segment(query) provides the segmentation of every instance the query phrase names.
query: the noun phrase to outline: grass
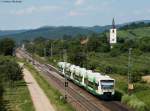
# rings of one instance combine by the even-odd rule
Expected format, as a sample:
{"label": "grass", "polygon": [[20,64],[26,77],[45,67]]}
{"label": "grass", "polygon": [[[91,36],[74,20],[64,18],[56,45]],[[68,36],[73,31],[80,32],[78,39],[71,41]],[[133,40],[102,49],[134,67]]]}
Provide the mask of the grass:
{"label": "grass", "polygon": [[150,88],[149,84],[145,83],[134,83],[134,88],[133,92],[131,96],[127,95],[127,76],[124,76],[116,74],[110,74],[110,76],[114,78],[116,81],[116,90],[122,93],[123,94],[122,99],[121,101],[131,107],[135,109],[137,110],[135,111],[149,111],[146,109],[150,109]]}
{"label": "grass", "polygon": [[14,87],[10,87],[9,85],[9,88],[6,84],[4,95],[4,102],[5,100],[4,105],[5,105],[7,110],[10,111],[35,111],[34,107],[33,106],[31,98],[27,87],[25,82],[22,80],[23,81],[18,81],[14,83]]}
{"label": "grass", "polygon": [[109,76],[110,76],[116,80],[115,82],[115,86],[116,90],[117,90],[122,93],[125,94],[127,93],[127,78],[128,77],[117,74],[109,74]]}
{"label": "grass", "polygon": [[148,108],[146,104],[140,100],[134,95],[128,96],[130,95],[124,95],[122,98],[122,102],[133,108],[137,111],[148,111]]}
{"label": "grass", "polygon": [[48,83],[40,73],[30,64],[26,63],[26,66],[32,74],[38,83],[45,93],[49,99],[50,101],[53,105],[57,111],[75,111],[75,109],[68,103],[64,101],[66,100],[61,100],[60,97],[62,97],[61,93]]}

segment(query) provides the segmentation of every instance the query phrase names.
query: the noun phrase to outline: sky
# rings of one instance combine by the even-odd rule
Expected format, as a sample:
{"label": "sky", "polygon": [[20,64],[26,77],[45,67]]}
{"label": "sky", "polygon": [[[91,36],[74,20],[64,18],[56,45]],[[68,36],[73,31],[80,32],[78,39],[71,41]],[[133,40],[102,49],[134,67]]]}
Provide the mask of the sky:
{"label": "sky", "polygon": [[[134,21],[143,20],[150,20],[150,0],[21,0],[23,2],[20,3],[16,2],[16,3],[9,0],[10,2],[2,2],[6,0],[1,0],[0,1],[0,30],[6,30],[27,29],[32,29],[44,26],[93,26],[98,25],[102,26],[106,25],[110,25],[114,16],[117,25],[118,24]],[[16,1],[20,1],[20,0],[16,0]]]}

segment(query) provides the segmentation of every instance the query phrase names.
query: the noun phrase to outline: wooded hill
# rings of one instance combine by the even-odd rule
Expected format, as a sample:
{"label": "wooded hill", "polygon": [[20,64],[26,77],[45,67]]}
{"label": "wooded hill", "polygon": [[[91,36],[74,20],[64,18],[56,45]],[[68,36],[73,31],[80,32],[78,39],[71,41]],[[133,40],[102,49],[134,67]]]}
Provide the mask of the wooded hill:
{"label": "wooded hill", "polygon": [[[100,26],[86,27],[78,26],[80,27],[68,26],[60,26],[56,27],[52,26],[46,26],[35,29],[23,30],[8,30],[0,31],[0,38],[4,38],[9,37],[15,39],[17,41],[28,40],[32,40],[38,37],[42,37],[50,39],[56,39],[61,38],[65,35],[72,37],[76,37],[80,35],[82,35],[86,36],[93,33],[97,33],[99,34],[104,32],[108,32],[111,27],[111,25],[107,25],[105,26]],[[118,37],[142,37],[149,36],[150,34],[150,30],[149,25],[150,27],[150,21],[148,20],[146,21],[140,21],[116,25],[117,29],[122,31],[119,31],[118,33]]]}

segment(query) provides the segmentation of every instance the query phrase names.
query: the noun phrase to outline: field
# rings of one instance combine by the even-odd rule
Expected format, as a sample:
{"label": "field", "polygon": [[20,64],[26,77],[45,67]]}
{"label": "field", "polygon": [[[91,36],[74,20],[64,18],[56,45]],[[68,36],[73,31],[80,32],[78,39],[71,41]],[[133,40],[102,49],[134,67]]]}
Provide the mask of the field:
{"label": "field", "polygon": [[14,83],[14,87],[10,88],[12,87],[8,87],[6,86],[4,94],[4,99],[6,107],[7,110],[10,111],[35,111],[34,107],[32,103],[32,101],[30,97],[30,95],[25,82],[22,80],[23,81],[18,81]]}
{"label": "field", "polygon": [[[121,54],[115,57],[111,57],[109,53],[90,53],[88,59],[89,57],[89,62],[94,63],[96,62],[96,70],[101,72],[105,72],[105,70],[108,66],[109,67],[112,69],[112,73],[122,74],[123,75],[127,75],[128,63],[128,55],[127,53]],[[140,75],[147,75],[148,75],[150,71],[149,68],[150,64],[149,60],[150,62],[150,53],[145,53],[140,55],[136,55],[135,56],[134,51],[131,56],[131,66],[132,64],[131,68],[134,74],[135,69]],[[143,73],[144,71],[144,74]]]}

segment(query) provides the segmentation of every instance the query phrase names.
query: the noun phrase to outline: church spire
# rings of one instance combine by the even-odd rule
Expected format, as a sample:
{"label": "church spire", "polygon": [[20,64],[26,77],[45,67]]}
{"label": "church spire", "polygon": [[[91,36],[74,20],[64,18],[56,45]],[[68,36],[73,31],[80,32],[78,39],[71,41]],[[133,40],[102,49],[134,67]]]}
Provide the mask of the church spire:
{"label": "church spire", "polygon": [[112,24],[112,28],[115,29],[116,28],[115,23],[115,21],[113,17]]}

